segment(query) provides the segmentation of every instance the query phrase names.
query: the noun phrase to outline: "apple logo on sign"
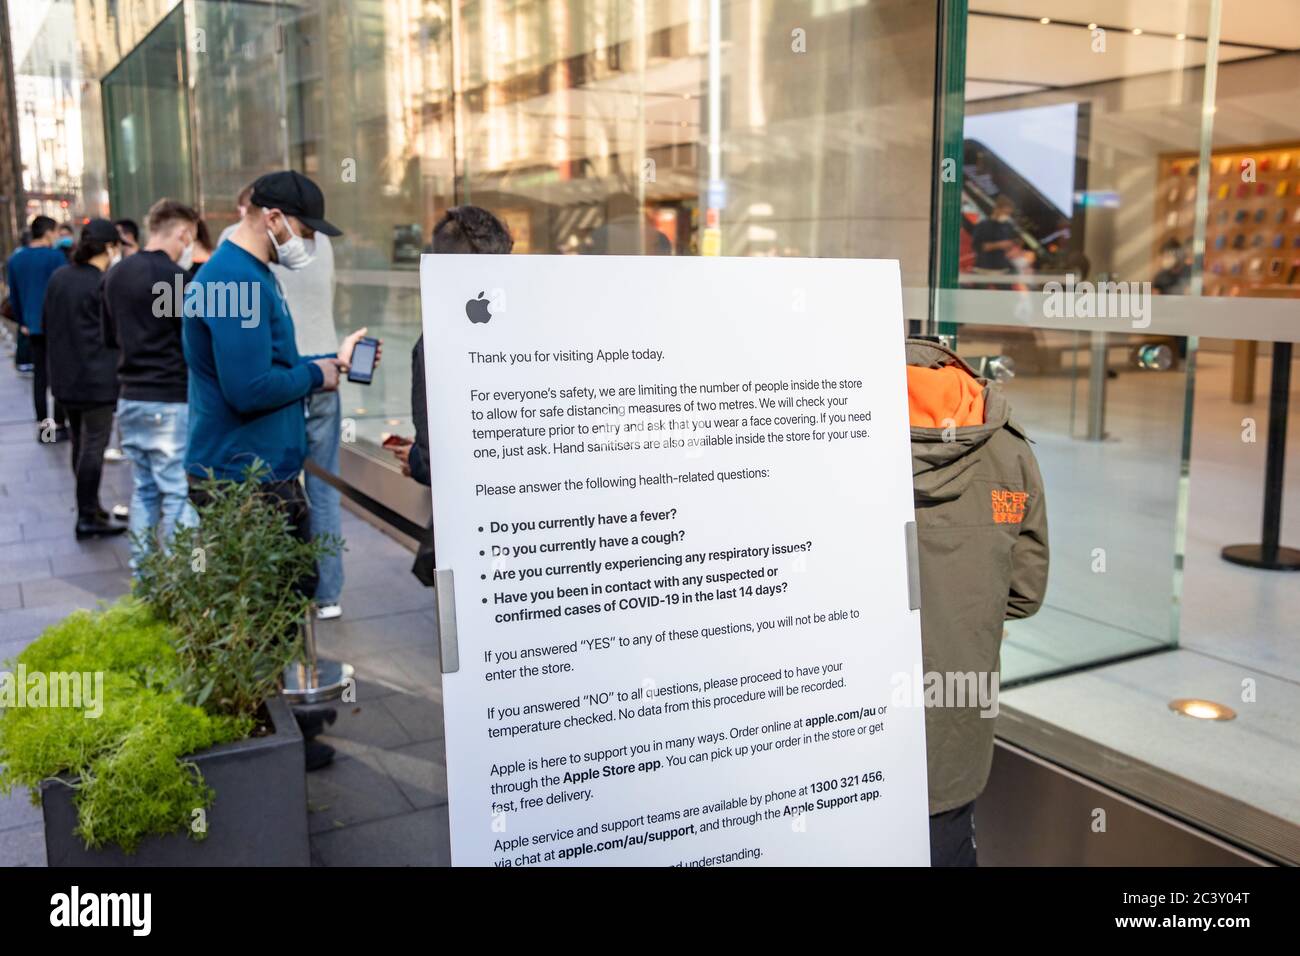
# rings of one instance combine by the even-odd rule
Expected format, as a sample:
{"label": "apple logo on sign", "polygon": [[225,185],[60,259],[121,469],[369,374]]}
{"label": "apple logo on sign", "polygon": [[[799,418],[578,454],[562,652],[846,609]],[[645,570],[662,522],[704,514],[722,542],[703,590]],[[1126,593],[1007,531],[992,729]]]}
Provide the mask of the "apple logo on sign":
{"label": "apple logo on sign", "polygon": [[484,297],[484,292],[480,291],[477,298],[468,300],[465,307],[470,323],[487,323],[491,319],[490,306],[490,300]]}

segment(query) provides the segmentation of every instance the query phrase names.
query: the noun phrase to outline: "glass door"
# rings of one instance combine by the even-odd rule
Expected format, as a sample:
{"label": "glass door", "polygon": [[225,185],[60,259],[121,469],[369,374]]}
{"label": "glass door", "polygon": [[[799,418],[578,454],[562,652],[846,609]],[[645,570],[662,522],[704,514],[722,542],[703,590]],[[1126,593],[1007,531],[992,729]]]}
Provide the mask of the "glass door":
{"label": "glass door", "polygon": [[1201,294],[1207,177],[1199,159],[1207,144],[1218,58],[1251,58],[1262,51],[1216,43],[1217,9],[1209,0],[1171,0],[1159,3],[974,0],[950,5],[941,134],[944,167],[936,206],[935,323],[968,359],[998,357],[1013,376],[1003,384],[1016,418],[1029,431],[1046,483],[1053,562],[1046,603],[1036,618],[1009,624],[1002,659],[1004,685],[1167,648],[1177,642],[1191,388],[1196,341],[1151,321],[1153,296]]}

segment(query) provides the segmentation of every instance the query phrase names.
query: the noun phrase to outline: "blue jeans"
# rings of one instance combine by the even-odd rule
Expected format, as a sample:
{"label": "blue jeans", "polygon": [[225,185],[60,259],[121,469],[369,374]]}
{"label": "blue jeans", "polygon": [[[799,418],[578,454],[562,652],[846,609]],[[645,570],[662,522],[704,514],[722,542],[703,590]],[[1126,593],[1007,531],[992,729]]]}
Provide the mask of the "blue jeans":
{"label": "blue jeans", "polygon": [[[332,475],[338,475],[341,417],[338,392],[315,392],[306,401],[308,458],[317,466]],[[308,470],[305,477],[306,490],[310,505],[310,529],[313,537],[329,534],[341,536],[340,494],[337,489]],[[342,553],[323,555],[318,564],[319,578],[315,596],[318,606],[338,604],[343,586],[344,578]]]}
{"label": "blue jeans", "polygon": [[134,487],[130,509],[129,528],[132,538],[130,567],[135,570],[150,541],[166,546],[175,527],[197,525],[197,515],[188,499],[189,487],[184,465],[188,427],[188,406],[184,403],[144,401],[120,399],[116,408],[123,452],[133,465]]}

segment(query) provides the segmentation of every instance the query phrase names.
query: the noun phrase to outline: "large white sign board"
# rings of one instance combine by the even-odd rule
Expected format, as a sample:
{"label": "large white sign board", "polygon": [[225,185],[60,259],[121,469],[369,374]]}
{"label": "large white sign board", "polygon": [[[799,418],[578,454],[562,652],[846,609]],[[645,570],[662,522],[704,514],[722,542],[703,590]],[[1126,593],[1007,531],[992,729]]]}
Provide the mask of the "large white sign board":
{"label": "large white sign board", "polygon": [[919,612],[910,609],[905,524],[914,517],[898,263],[872,260],[425,255],[421,270],[435,537],[439,568],[452,571],[459,669],[443,676],[452,853],[456,865],[599,864],[924,864],[929,861],[923,709],[889,706],[899,676],[921,674]]}

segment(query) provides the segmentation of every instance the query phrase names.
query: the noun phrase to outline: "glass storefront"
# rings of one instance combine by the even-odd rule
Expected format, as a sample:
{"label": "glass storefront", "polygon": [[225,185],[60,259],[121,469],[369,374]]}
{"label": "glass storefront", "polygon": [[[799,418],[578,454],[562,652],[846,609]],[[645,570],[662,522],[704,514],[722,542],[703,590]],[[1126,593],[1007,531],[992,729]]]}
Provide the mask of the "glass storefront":
{"label": "glass storefront", "polygon": [[318,180],[343,234],[335,243],[338,329],[366,326],[385,341],[386,364],[372,387],[343,386],[350,454],[378,473],[396,473],[379,443],[390,432],[410,434],[409,351],[420,331],[418,259],[444,209],[469,201],[492,209],[510,225],[518,254],[887,257],[901,260],[905,314],[918,330],[946,336],[964,358],[1002,375],[1018,421],[1029,431],[1047,484],[1053,558],[1047,604],[1037,616],[1007,628],[1002,685],[1034,682],[1175,647],[1187,635],[1188,562],[1218,549],[1196,522],[1192,458],[1199,382],[1213,382],[1216,421],[1233,420],[1243,358],[1233,339],[1295,339],[1293,299],[1300,295],[1300,121],[1293,108],[1300,71],[1300,18],[1285,0],[1037,0],[810,0],[304,0],[298,3],[154,2],[143,15],[72,0],[101,88],[114,215],[140,216],[162,192],[195,198],[215,231],[233,220],[235,193],[260,173],[290,164]]}
{"label": "glass storefront", "polygon": [[[138,210],[137,217],[162,195],[193,203],[196,199],[192,168],[191,127],[187,91],[184,9],[177,7],[101,81],[110,206],[114,210]],[[157,162],[157,156],[168,156],[168,163]]]}

